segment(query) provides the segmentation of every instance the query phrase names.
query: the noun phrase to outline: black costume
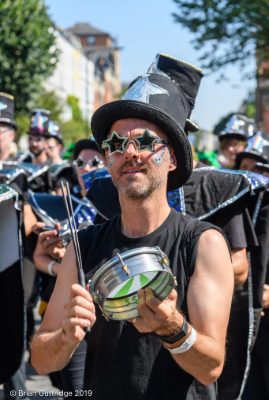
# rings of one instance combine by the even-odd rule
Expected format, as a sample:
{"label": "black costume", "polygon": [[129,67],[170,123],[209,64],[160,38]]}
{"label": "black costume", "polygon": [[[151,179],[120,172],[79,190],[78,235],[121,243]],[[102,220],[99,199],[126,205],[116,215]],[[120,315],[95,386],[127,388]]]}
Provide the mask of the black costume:
{"label": "black costume", "polygon": [[[97,307],[97,319],[88,338],[88,349],[85,374],[85,389],[92,390],[94,399],[99,399],[115,398],[125,400],[152,399],[172,399],[176,395],[176,399],[187,399],[187,393],[194,390],[196,394],[195,399],[215,399],[214,385],[204,386],[195,381],[193,377],[181,369],[175,362],[170,354],[163,346],[159,338],[153,334],[141,334],[128,322],[106,321]],[[169,215],[162,225],[152,233],[144,237],[136,238],[128,238],[121,233],[120,226],[120,217],[116,217],[104,224],[87,228],[79,233],[79,238],[82,255],[82,260],[87,280],[91,277],[94,271],[108,260],[116,253],[139,247],[157,245],[169,256],[170,266],[177,280],[178,304],[188,319],[188,312],[186,298],[189,281],[194,271],[195,267],[198,240],[201,233],[208,229],[215,228],[210,224],[201,222],[181,214],[172,209]],[[204,397],[199,396],[200,391]]]}

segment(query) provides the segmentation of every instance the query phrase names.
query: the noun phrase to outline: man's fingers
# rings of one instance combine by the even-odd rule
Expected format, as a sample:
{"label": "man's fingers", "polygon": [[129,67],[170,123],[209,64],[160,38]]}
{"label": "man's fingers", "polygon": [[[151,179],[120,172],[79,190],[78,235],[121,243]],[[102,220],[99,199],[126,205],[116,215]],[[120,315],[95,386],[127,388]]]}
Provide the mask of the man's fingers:
{"label": "man's fingers", "polygon": [[171,312],[171,309],[175,307],[177,295],[176,296],[176,291],[173,289],[166,299],[162,301],[157,298],[154,294],[154,292],[149,288],[145,288],[147,289],[143,290],[144,294],[141,293],[141,301],[140,298],[140,290],[139,293],[139,305],[145,304],[157,317],[159,319],[164,319],[164,320],[168,318]]}
{"label": "man's fingers", "polygon": [[38,234],[40,229],[44,227],[45,225],[45,223],[41,222],[36,222],[36,224],[34,224],[31,228],[32,232]]}
{"label": "man's fingers", "polygon": [[81,286],[82,285],[77,284],[73,284],[71,287],[71,297],[73,298],[77,296],[81,296],[91,302],[93,302],[93,300],[91,295],[89,291]]}

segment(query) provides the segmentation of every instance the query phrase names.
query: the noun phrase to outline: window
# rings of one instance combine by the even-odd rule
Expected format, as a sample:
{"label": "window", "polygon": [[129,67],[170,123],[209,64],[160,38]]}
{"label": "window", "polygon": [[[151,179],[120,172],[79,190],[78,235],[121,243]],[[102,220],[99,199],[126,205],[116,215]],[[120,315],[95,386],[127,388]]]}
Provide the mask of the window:
{"label": "window", "polygon": [[87,38],[87,43],[90,45],[92,45],[96,43],[96,37],[92,35],[89,35]]}

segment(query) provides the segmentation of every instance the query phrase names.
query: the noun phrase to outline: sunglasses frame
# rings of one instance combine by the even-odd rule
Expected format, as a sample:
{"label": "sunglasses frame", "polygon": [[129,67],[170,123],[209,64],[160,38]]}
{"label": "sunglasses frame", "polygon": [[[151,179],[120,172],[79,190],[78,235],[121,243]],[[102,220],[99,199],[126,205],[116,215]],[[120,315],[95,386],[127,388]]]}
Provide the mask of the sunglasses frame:
{"label": "sunglasses frame", "polygon": [[[137,149],[138,153],[147,150],[153,152],[151,153],[155,152],[154,145],[157,144],[161,144],[166,145],[170,144],[166,141],[158,137],[152,135],[148,129],[146,128],[143,133],[142,135],[130,139],[127,137],[120,136],[116,131],[113,131],[109,139],[103,140],[102,142],[102,146],[101,146],[103,150],[107,150],[111,155],[117,152],[123,154],[127,150],[129,143],[133,143]],[[113,145],[113,143],[115,136],[121,143],[121,144],[120,148],[115,150],[111,151],[111,145]],[[152,139],[151,143],[149,143],[146,145],[140,144],[142,143],[138,140],[140,139],[144,139],[147,135],[148,139]]]}
{"label": "sunglasses frame", "polygon": [[[91,161],[86,161],[83,159],[79,157],[75,160],[75,163],[78,168],[85,168],[86,165],[89,165],[91,167],[96,167],[104,162],[98,158],[100,157],[95,156]],[[83,163],[80,166],[78,162],[78,161]]]}

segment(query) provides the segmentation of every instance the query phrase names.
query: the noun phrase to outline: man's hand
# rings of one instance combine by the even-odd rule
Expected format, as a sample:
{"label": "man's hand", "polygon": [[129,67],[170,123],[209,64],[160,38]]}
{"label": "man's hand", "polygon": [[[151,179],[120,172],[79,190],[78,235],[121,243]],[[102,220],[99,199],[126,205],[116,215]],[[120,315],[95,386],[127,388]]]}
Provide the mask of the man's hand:
{"label": "man's hand", "polygon": [[71,343],[75,344],[81,342],[84,338],[86,332],[85,328],[92,327],[95,322],[96,318],[95,313],[95,307],[90,293],[79,284],[73,284],[71,288],[71,293],[69,301],[65,304],[62,326],[62,330],[64,335],[64,339]]}
{"label": "man's hand", "polygon": [[52,257],[54,259],[61,260],[65,253],[66,249],[63,245],[61,240],[59,239],[58,230],[60,229],[60,225],[56,224],[54,229],[47,231],[42,231],[45,225],[45,224],[41,222],[37,222],[32,228],[33,232],[38,233],[38,239],[35,251],[34,257],[45,255]]}
{"label": "man's hand", "polygon": [[175,289],[173,289],[166,299],[162,301],[158,299],[150,288],[138,290],[139,301],[137,309],[139,313],[139,317],[132,320],[130,320],[139,332],[144,333],[154,332],[160,335],[168,336],[179,330],[183,323],[183,317],[177,309],[176,303],[177,299],[177,293]]}

